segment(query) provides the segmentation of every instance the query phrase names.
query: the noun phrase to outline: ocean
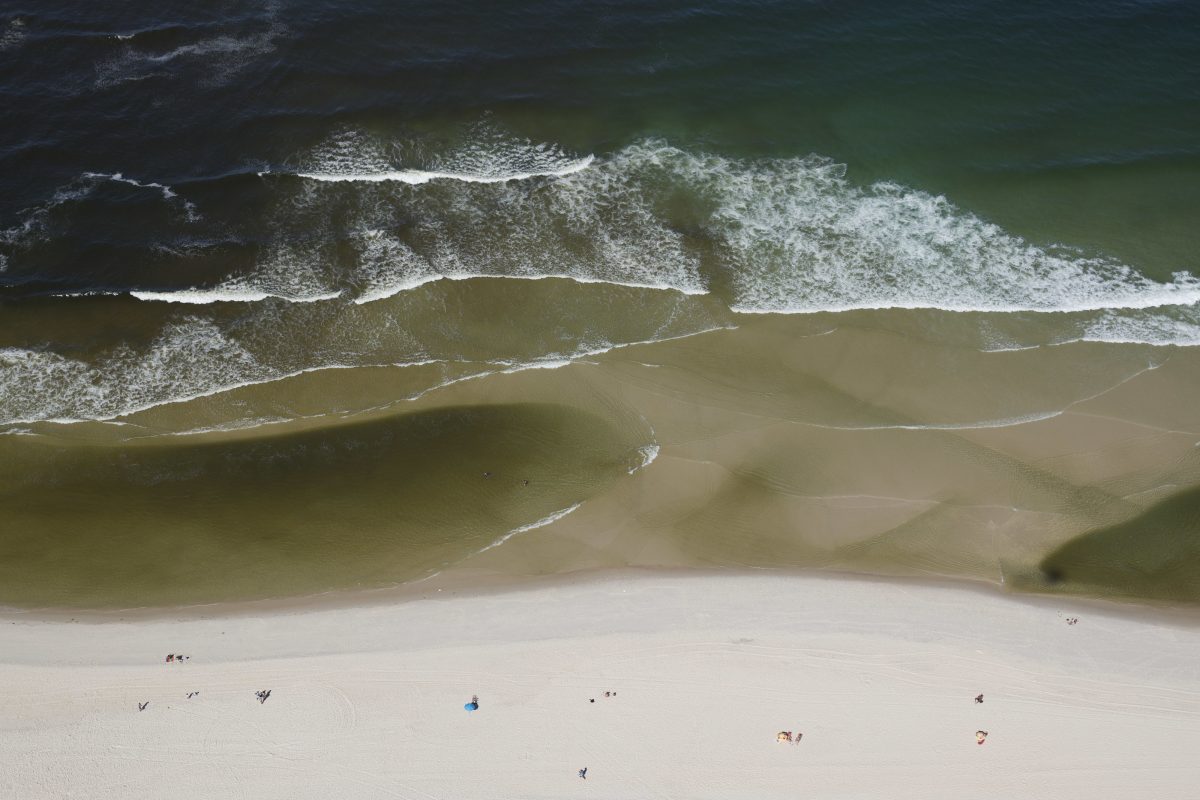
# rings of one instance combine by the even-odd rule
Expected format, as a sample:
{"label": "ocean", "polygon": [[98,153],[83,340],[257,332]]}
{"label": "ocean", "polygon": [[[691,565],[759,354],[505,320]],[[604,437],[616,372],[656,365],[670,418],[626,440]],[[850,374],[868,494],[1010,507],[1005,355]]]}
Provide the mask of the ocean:
{"label": "ocean", "polygon": [[826,2],[258,2],[122,4],[6,1],[0,16],[0,604],[27,607],[140,607],[284,597],[443,580],[505,580],[623,567],[816,569],[988,581],[1009,589],[1179,603],[1200,602],[1200,257],[1200,6],[1181,2],[940,3]]}

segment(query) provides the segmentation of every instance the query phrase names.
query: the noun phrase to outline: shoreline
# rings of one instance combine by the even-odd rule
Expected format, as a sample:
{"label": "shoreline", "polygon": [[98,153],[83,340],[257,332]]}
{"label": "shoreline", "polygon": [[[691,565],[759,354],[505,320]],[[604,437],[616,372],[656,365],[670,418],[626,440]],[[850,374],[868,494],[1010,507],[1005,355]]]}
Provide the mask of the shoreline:
{"label": "shoreline", "polygon": [[[7,680],[0,690],[0,744],[9,755],[0,788],[15,797],[63,796],[82,786],[92,798],[144,796],[188,785],[191,797],[354,797],[561,798],[598,790],[605,797],[794,797],[798,785],[823,797],[1053,796],[1057,798],[1144,797],[1151,777],[1156,798],[1189,798],[1200,772],[1190,755],[1200,712],[1194,665],[1200,658],[1200,633],[1193,624],[1138,617],[1070,599],[1030,602],[955,586],[778,574],[672,575],[657,572],[398,603],[182,620],[144,619],[75,626],[4,617],[0,645]],[[797,745],[775,743],[783,729],[805,734]],[[469,716],[461,706],[478,693],[481,710]],[[186,663],[162,663],[171,652],[190,655]],[[976,745],[975,730],[990,731],[985,746]],[[253,694],[274,690],[265,704]]]}
{"label": "shoreline", "polygon": [[372,588],[331,590],[315,594],[178,606],[120,608],[27,608],[0,606],[0,623],[77,624],[101,625],[122,622],[192,621],[274,615],[290,615],[351,609],[385,607],[447,598],[478,599],[532,591],[549,590],[627,580],[773,577],[782,579],[824,581],[944,588],[1042,607],[1060,605],[1087,607],[1110,616],[1136,620],[1161,621],[1176,625],[1200,627],[1200,607],[1136,598],[1114,599],[1081,594],[1035,592],[1008,589],[1000,582],[963,576],[920,576],[861,572],[823,568],[763,569],[722,567],[660,566],[648,567],[628,565],[616,568],[601,567],[544,575],[501,574],[480,569],[454,569],[404,584]]}

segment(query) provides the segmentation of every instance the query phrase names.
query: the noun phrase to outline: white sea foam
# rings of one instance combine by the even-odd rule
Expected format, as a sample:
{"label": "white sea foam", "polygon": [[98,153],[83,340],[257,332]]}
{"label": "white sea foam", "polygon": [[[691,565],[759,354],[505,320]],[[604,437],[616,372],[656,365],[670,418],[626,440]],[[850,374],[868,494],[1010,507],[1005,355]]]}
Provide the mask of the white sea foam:
{"label": "white sea foam", "polygon": [[140,182],[134,179],[124,177],[122,173],[108,173],[86,172],[81,175],[87,179],[101,179],[124,183],[142,188],[155,188],[160,190],[164,199],[170,199],[177,196],[175,192],[168,186],[155,182]]}
{"label": "white sea foam", "polygon": [[639,463],[628,470],[631,475],[647,467],[657,459],[660,451],[660,446],[655,443],[639,448],[638,453],[641,459]]}
{"label": "white sea foam", "polygon": [[328,285],[320,267],[321,253],[311,254],[298,247],[278,245],[267,249],[254,272],[248,275],[232,277],[213,287],[166,291],[131,290],[131,295],[139,300],[200,305],[228,302],[248,303],[274,298],[296,303],[309,303],[337,299],[343,290]]}
{"label": "white sea foam", "polygon": [[340,291],[304,296],[291,296],[247,287],[231,286],[209,289],[191,289],[176,291],[129,291],[130,295],[140,300],[147,301],[200,305],[216,303],[235,303],[256,302],[271,298],[283,299],[292,302],[305,303],[336,299],[342,295]]}
{"label": "white sea foam", "polygon": [[713,203],[704,228],[718,245],[721,261],[734,287],[733,309],[750,313],[799,313],[888,308],[966,311],[1080,311],[1113,308],[1144,308],[1200,302],[1200,281],[1182,272],[1170,283],[1158,283],[1111,259],[1035,247],[939,197],[886,182],[860,188],[847,179],[845,166],[817,157],[744,161],[688,152],[652,140],[628,147],[610,162],[618,168],[658,179]]}
{"label": "white sea foam", "polygon": [[[153,189],[159,190],[163,199],[168,201],[179,199],[177,193],[170,186],[155,182],[142,182],[126,177],[120,172],[110,173],[84,172],[81,177],[87,180],[105,180],[127,184],[140,188]],[[194,222],[200,219],[194,204],[185,199],[180,199],[184,211],[188,220]]]}
{"label": "white sea foam", "polygon": [[192,203],[178,196],[170,186],[155,182],[142,182],[126,177],[121,173],[102,173],[89,171],[81,174],[69,183],[57,188],[47,200],[22,212],[20,222],[13,227],[0,231],[0,243],[25,247],[47,232],[50,218],[56,208],[88,198],[103,182],[112,181],[158,191],[164,201],[179,204],[188,220],[194,222],[201,219]]}
{"label": "white sea foam", "polygon": [[617,350],[642,345],[656,344],[688,338],[720,330],[729,330],[733,327],[717,326],[675,335],[665,335],[652,339],[616,343],[606,342],[589,346],[582,345],[570,354],[553,353],[534,360],[518,361],[498,361],[493,363],[503,367],[500,374],[511,374],[528,370],[545,369],[559,369],[589,358]]}
{"label": "white sea foam", "polygon": [[181,431],[171,432],[167,435],[175,437],[192,436],[239,431],[295,422],[295,418],[285,417],[259,417],[261,418],[240,419],[217,425],[200,427]]}
{"label": "white sea foam", "polygon": [[525,180],[536,177],[563,176],[573,174],[587,168],[595,158],[590,155],[562,167],[532,172],[513,172],[488,175],[456,172],[442,172],[419,170],[396,170],[372,173],[331,174],[327,173],[297,173],[298,177],[327,182],[386,182],[393,181],[413,185],[419,185],[440,179],[482,184],[499,183],[515,180]]}
{"label": "white sea foam", "polygon": [[[684,196],[693,205],[687,227],[712,250],[731,308],[742,313],[804,313],[869,309],[936,309],[959,312],[1085,313],[1140,309],[1153,316],[1170,307],[1188,307],[1200,303],[1200,280],[1182,271],[1167,282],[1153,280],[1108,257],[1031,244],[939,197],[886,182],[864,187],[851,183],[844,166],[819,157],[740,160],[687,151],[650,139],[584,166],[553,146],[544,146],[528,159],[543,158],[570,174],[531,193],[519,181],[494,184],[483,195],[468,185],[431,194],[403,194],[405,231],[394,230],[393,194],[365,194],[362,200],[362,227],[351,235],[360,256],[351,297],[358,304],[380,300],[440,279],[491,277],[539,279],[548,277],[704,294],[711,288],[700,272],[696,243],[682,235],[666,210]],[[321,168],[300,171],[328,180],[374,180],[397,172],[387,146],[351,130],[334,137],[308,158]],[[512,165],[530,144],[485,137],[473,153],[454,168],[416,170],[396,193],[435,174],[495,178],[542,173],[538,170],[490,171],[497,164]],[[1129,326],[1133,340],[1194,342],[1186,327],[1149,324]],[[1091,335],[1118,338],[1098,327]]]}
{"label": "white sea foam", "polygon": [[24,19],[20,17],[15,17],[6,23],[0,33],[0,53],[17,47],[23,42],[26,37],[26,23]]}
{"label": "white sea foam", "polygon": [[277,40],[286,34],[287,30],[280,18],[278,2],[271,1],[263,6],[257,26],[243,24],[242,29],[251,29],[244,34],[215,36],[180,46],[164,52],[157,52],[140,48],[135,40],[136,34],[116,34],[115,38],[124,43],[119,54],[97,64],[96,87],[105,88],[129,81],[135,81],[169,73],[159,70],[175,61],[195,61],[204,63],[202,82],[221,84],[249,65],[255,58],[274,50]]}
{"label": "white sea foam", "polygon": [[[554,145],[507,138],[485,128],[478,128],[478,141],[445,155],[431,158],[429,164],[418,167],[401,167],[385,145],[356,130],[345,130],[336,134],[303,159],[310,166],[293,173],[299,177],[324,182],[398,183],[420,185],[439,180],[486,184],[525,180],[537,177],[559,177],[573,174],[588,168],[594,161],[593,155],[573,156]],[[265,170],[260,176],[271,173]]]}
{"label": "white sea foam", "polygon": [[569,507],[556,511],[541,519],[523,526],[514,529],[477,552],[482,553],[497,547],[506,542],[515,536],[524,533],[549,525],[565,517],[581,507],[582,503],[577,503]]}
{"label": "white sea foam", "polygon": [[[1110,259],[1030,245],[940,198],[888,184],[856,188],[838,165],[818,158],[742,161],[688,152],[647,140],[560,179],[535,185],[520,181],[486,184],[443,182],[435,186],[369,183],[347,194],[318,181],[281,187],[277,214],[266,222],[292,244],[266,245],[254,270],[208,287],[170,292],[135,292],[139,299],[181,303],[254,302],[271,298],[307,303],[343,296],[361,305],[438,280],[563,278],[582,283],[609,283],[699,294],[709,291],[707,275],[720,273],[719,290],[732,307],[747,312],[801,313],[854,308],[914,308],[1061,313],[1052,326],[1056,339],[1200,346],[1200,282],[1183,273],[1170,282],[1155,282]],[[396,359],[427,344],[396,320],[380,331],[381,308],[368,314],[349,302],[309,307],[289,324],[313,321],[338,338],[336,346],[317,354],[287,345],[288,329],[272,329],[286,304],[271,304],[255,335],[277,357],[263,362],[214,325],[193,320],[172,324],[147,352],[118,351],[90,363],[48,352],[11,350],[0,352],[0,420],[99,419],[338,364],[349,366]],[[115,180],[160,194],[165,202],[180,202],[173,188],[117,173],[90,173],[65,186],[0,237],[0,244],[26,243],[46,227],[52,209],[88,195],[102,181]],[[557,368],[629,343],[608,344],[601,330],[537,358],[493,362],[490,372]],[[370,161],[352,140],[346,157]],[[970,424],[1020,424],[1019,419]],[[1004,340],[1001,347],[1033,344]],[[154,362],[169,367],[154,374]]]}
{"label": "white sea foam", "polygon": [[40,421],[71,422],[88,419],[109,419],[168,402],[217,393],[235,385],[274,376],[247,351],[226,336],[210,321],[190,319],[169,325],[145,352],[122,346],[93,364],[52,352],[17,348],[0,349],[0,423],[28,423]]}
{"label": "white sea foam", "polygon": [[[453,157],[462,161],[455,174],[507,176],[490,184],[461,183],[435,192],[416,191],[404,184],[392,190],[371,183],[362,188],[360,228],[350,234],[360,256],[354,281],[359,285],[355,302],[364,303],[387,298],[438,279],[463,280],[484,277],[523,279],[565,278],[582,283],[600,283],[702,294],[708,291],[699,273],[699,260],[668,222],[655,213],[655,197],[627,170],[607,163],[585,169],[583,164],[553,147],[490,140],[486,144],[500,155],[489,155],[484,145]],[[359,174],[378,167],[386,157],[381,147],[348,132],[327,145],[320,156],[328,174]],[[514,175],[549,174],[556,170],[567,176],[531,193],[521,181],[507,180]],[[392,213],[395,192],[404,192],[405,216],[399,221]],[[544,168],[514,171],[539,159]],[[319,204],[326,196],[318,192],[307,197]],[[403,237],[396,224],[404,225]]]}
{"label": "white sea foam", "polygon": [[1200,307],[1167,309],[1155,315],[1137,315],[1110,311],[1087,323],[1078,338],[1083,341],[1115,343],[1167,343],[1179,346],[1200,346]]}

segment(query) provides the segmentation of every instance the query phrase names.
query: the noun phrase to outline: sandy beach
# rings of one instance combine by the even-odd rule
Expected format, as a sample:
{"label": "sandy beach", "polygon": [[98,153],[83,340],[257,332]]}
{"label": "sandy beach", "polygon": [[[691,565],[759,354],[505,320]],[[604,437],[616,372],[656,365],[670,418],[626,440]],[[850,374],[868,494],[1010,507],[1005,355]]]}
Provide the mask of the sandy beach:
{"label": "sandy beach", "polygon": [[[1186,618],[1065,599],[1015,598],[971,588],[818,576],[645,573],[618,574],[489,594],[457,595],[448,590],[406,602],[175,618],[41,619],[20,612],[4,615],[0,629],[0,796],[15,798],[413,798],[870,798],[1192,798],[1200,773],[1194,754],[1200,721],[1200,629]],[[781,730],[804,735],[798,743],[777,743]],[[166,654],[187,654],[185,662],[165,663]],[[480,698],[477,712],[463,710],[474,694]]]}

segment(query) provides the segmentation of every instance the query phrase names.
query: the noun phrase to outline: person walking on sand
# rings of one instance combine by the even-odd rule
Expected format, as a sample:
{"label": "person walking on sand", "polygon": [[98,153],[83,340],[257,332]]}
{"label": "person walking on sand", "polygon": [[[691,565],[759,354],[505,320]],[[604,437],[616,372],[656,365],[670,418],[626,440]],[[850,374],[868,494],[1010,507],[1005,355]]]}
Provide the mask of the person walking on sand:
{"label": "person walking on sand", "polygon": [[586,780],[587,766],[578,771],[579,777]]}

